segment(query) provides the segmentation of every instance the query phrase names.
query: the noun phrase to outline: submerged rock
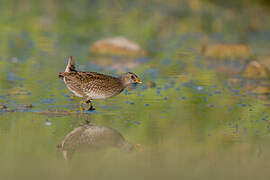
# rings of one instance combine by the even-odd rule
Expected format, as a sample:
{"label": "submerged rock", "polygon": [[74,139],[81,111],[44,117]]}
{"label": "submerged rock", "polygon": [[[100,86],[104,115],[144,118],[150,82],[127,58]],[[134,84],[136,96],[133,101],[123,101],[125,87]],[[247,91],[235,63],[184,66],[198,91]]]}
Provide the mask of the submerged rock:
{"label": "submerged rock", "polygon": [[257,61],[253,61],[249,63],[246,68],[243,74],[245,77],[254,78],[265,78],[270,77],[270,73],[268,68],[263,64]]}
{"label": "submerged rock", "polygon": [[77,128],[76,128],[68,134],[67,134],[65,138],[62,142],[58,147],[59,148],[63,151],[63,155],[65,159],[67,159],[71,158],[73,152],[78,151],[97,151],[104,150],[110,148],[117,148],[122,149],[125,151],[131,151],[134,149],[134,145],[127,142],[121,134],[117,131],[108,127],[92,126],[86,124],[82,126]]}
{"label": "submerged rock", "polygon": [[93,44],[90,49],[90,57],[92,62],[101,67],[106,68],[111,70],[122,71],[128,70],[136,67],[140,64],[146,60],[146,51],[140,47],[137,43],[131,41],[123,37],[112,37],[114,38],[109,38],[98,41]]}
{"label": "submerged rock", "polygon": [[270,57],[260,57],[260,59],[259,57],[257,61],[262,64],[269,69],[270,69]]}
{"label": "submerged rock", "polygon": [[138,44],[123,37],[112,37],[114,38],[109,38],[101,40],[98,41],[93,44],[90,49],[90,53],[97,55],[101,55],[120,56],[137,57],[141,57],[146,56],[146,51],[141,48]]}
{"label": "submerged rock", "polygon": [[246,85],[245,88],[249,91],[256,94],[270,94],[270,86],[268,85]]}
{"label": "submerged rock", "polygon": [[247,59],[252,57],[252,52],[249,48],[248,46],[241,44],[213,44],[207,45],[209,44],[202,44],[200,48],[201,53],[207,57],[211,58],[220,59]]}

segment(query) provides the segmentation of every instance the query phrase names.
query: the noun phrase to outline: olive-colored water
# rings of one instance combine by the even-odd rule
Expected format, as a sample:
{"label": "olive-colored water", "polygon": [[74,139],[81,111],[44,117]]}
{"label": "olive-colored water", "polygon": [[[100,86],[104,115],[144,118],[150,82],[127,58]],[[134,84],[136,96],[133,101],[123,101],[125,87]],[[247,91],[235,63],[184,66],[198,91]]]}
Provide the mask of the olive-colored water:
{"label": "olive-colored water", "polygon": [[[70,1],[65,2],[43,1],[39,2],[29,0],[25,1],[3,1],[0,10],[0,103],[8,108],[0,110],[0,179],[182,179],[268,179],[270,162],[270,113],[268,96],[255,94],[248,91],[244,84],[250,81],[242,78],[241,71],[250,59],[223,61],[203,57],[197,50],[206,34],[215,42],[240,42],[249,45],[256,56],[267,56],[270,45],[270,24],[264,20],[270,17],[258,4],[241,6],[232,3],[228,5],[210,4],[206,1],[153,1],[149,2],[139,1],[135,2],[117,1],[80,2]],[[74,55],[78,70],[99,71],[107,74],[116,75],[126,71],[133,71],[145,82],[134,89],[126,90],[118,96],[105,100],[94,100],[96,111],[81,113],[79,109],[79,100],[74,100],[62,80],[58,79],[58,72],[64,71],[69,55]],[[128,152],[117,149],[109,149],[102,151],[75,152],[70,160],[66,161],[57,146],[73,129],[85,123],[86,119],[92,125],[112,128],[120,133],[128,142],[141,145],[134,152]],[[89,53],[89,48],[96,40],[115,36],[123,36],[137,42],[149,53],[149,57],[133,60],[141,64],[129,70],[121,67],[116,70],[96,65]],[[257,12],[256,20],[261,23],[257,26],[250,23]],[[155,82],[156,87],[148,87],[149,82]],[[227,73],[234,71],[241,73]]]}

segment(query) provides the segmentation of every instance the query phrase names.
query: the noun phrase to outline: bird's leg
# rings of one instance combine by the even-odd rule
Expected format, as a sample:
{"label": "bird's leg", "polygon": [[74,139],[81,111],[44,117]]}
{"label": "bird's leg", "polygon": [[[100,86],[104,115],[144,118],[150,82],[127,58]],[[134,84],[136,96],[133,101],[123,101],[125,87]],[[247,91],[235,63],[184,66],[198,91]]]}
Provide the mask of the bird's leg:
{"label": "bird's leg", "polygon": [[90,118],[89,120],[88,116],[86,116],[85,123],[87,125],[91,124],[90,123]]}
{"label": "bird's leg", "polygon": [[89,111],[94,110],[96,109],[94,108],[90,99],[89,98],[86,102],[85,100],[86,105],[87,105],[85,110]]}
{"label": "bird's leg", "polygon": [[84,111],[83,106],[83,105],[85,102],[86,101],[82,100],[80,102],[80,112],[83,112]]}

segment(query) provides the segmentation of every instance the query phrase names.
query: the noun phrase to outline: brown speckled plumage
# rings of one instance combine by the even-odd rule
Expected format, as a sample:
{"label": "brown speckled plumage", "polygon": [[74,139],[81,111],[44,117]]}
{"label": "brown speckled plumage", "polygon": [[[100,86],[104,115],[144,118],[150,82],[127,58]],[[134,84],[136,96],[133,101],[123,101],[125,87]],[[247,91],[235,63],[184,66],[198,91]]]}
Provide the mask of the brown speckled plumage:
{"label": "brown speckled plumage", "polygon": [[123,91],[129,84],[137,83],[141,83],[140,79],[133,73],[130,72],[126,73],[119,77],[114,77],[94,72],[84,72],[76,71],[73,58],[71,55],[67,66],[65,72],[59,73],[59,77],[63,79],[65,83],[69,90],[73,92],[77,96],[83,98],[85,102],[90,102],[94,99],[103,99],[111,97],[117,95]]}
{"label": "brown speckled plumage", "polygon": [[108,148],[117,148],[122,149],[126,151],[130,151],[133,150],[134,146],[125,140],[123,136],[117,131],[113,129],[107,127],[95,126],[85,125],[80,127],[76,128],[71,132],[67,134],[65,138],[59,146],[63,152],[64,158],[66,159],[71,158],[72,153],[75,151],[95,151],[104,150]]}

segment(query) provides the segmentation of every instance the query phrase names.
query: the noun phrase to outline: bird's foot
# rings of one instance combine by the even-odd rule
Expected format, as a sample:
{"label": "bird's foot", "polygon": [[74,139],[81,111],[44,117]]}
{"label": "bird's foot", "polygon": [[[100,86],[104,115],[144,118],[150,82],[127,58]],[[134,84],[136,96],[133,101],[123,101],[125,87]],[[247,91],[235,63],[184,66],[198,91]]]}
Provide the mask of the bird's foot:
{"label": "bird's foot", "polygon": [[86,106],[85,110],[88,111],[92,111],[96,109],[94,108],[91,101],[89,100],[86,101]]}
{"label": "bird's foot", "polygon": [[87,108],[84,109],[87,111],[92,111],[96,109],[92,106],[92,104],[89,105],[88,103]]}
{"label": "bird's foot", "polygon": [[[80,110],[81,112],[86,111],[91,111],[95,110],[95,109],[92,104],[91,101],[92,100],[88,100],[84,101],[81,101],[80,104]],[[85,104],[85,109],[83,106],[84,102]]]}
{"label": "bird's foot", "polygon": [[84,110],[83,106],[84,102],[85,101],[80,101],[80,106],[79,104],[80,112],[83,112]]}

